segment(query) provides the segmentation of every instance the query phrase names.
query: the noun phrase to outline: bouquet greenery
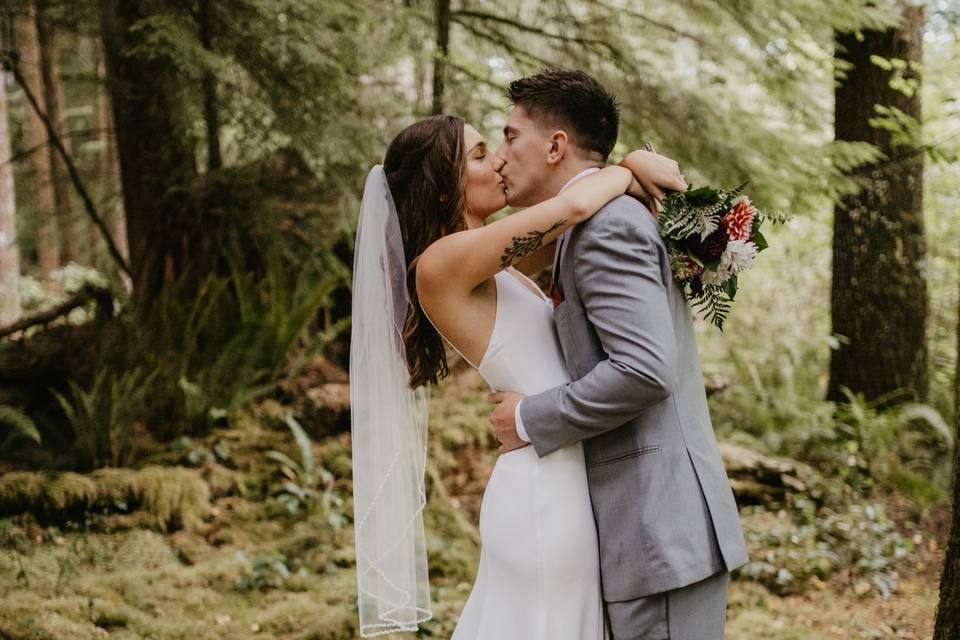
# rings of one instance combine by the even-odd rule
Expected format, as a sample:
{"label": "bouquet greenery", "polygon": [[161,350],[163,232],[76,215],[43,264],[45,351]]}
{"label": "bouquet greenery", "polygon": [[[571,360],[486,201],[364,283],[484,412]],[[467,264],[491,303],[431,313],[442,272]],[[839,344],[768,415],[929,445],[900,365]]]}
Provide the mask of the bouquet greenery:
{"label": "bouquet greenery", "polygon": [[674,275],[681,284],[689,302],[703,317],[721,330],[738,290],[738,275],[751,266],[758,253],[769,246],[761,230],[764,222],[784,223],[787,219],[782,214],[772,215],[761,213],[742,192],[748,183],[744,183],[731,190],[690,186],[686,192],[673,192],[663,201],[658,220],[659,231],[667,247]]}

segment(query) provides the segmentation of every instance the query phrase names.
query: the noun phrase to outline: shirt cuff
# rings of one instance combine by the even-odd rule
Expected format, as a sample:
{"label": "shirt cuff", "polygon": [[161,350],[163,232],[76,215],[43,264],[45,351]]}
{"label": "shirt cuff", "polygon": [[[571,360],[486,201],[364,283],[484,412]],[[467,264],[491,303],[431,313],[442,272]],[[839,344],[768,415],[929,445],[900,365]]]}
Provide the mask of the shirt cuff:
{"label": "shirt cuff", "polygon": [[515,421],[516,431],[519,438],[524,441],[530,443],[531,441],[523,425],[520,413],[520,405],[522,404],[522,400],[516,405],[515,412]]}

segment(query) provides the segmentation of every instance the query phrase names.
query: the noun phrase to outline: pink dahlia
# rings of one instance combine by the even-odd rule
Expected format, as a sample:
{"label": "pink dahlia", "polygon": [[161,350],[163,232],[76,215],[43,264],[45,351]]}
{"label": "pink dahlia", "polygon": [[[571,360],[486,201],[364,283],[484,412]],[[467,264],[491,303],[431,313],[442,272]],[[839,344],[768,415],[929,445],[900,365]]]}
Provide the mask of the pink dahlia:
{"label": "pink dahlia", "polygon": [[730,210],[723,216],[722,221],[724,227],[730,240],[749,240],[752,234],[752,226],[756,214],[756,210],[746,196],[740,196],[734,201]]}

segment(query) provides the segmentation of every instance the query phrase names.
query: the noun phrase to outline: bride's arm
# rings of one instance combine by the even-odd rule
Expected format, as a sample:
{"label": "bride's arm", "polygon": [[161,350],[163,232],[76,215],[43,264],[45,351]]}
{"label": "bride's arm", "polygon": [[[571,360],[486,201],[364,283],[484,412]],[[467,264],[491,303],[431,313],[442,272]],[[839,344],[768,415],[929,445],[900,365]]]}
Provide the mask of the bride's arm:
{"label": "bride's arm", "polygon": [[[677,162],[666,156],[643,150],[637,150],[627,155],[619,164],[631,170],[637,180],[632,189],[628,190],[628,194],[638,198],[652,213],[657,214],[658,201],[664,198],[664,190],[684,191],[687,187]],[[535,276],[552,265],[554,260],[556,244],[556,239],[534,253],[518,261],[512,266],[529,276]]]}
{"label": "bride's arm", "polygon": [[450,234],[434,242],[421,255],[417,264],[417,287],[422,293],[448,291],[452,288],[468,293],[500,271],[535,253],[556,239],[564,230],[589,218],[612,199],[626,192],[634,178],[630,170],[619,166],[608,166],[577,181],[561,193],[545,201],[485,226]]}
{"label": "bride's arm", "polygon": [[537,275],[544,270],[552,266],[554,260],[557,241],[556,239],[545,245],[536,252],[520,260],[513,265],[516,269],[528,276],[533,277]]}

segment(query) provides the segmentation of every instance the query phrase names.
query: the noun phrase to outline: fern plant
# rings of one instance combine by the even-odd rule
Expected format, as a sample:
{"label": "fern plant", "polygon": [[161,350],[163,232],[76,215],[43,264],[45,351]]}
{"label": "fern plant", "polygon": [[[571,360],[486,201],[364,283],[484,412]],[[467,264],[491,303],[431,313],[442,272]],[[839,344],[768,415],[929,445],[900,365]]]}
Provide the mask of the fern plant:
{"label": "fern plant", "polygon": [[131,443],[134,421],[145,416],[145,402],[152,390],[152,383],[158,373],[157,369],[147,375],[140,369],[115,373],[112,369],[102,368],[96,375],[88,390],[72,380],[68,381],[69,393],[63,394],[54,389],[49,389],[60,405],[74,433],[73,453],[80,467],[91,469],[104,466],[122,466],[130,461]]}
{"label": "fern plant", "polygon": [[299,463],[280,451],[272,450],[266,453],[266,457],[279,463],[281,472],[286,479],[277,498],[293,514],[304,512],[311,515],[318,507],[326,513],[332,524],[336,514],[331,513],[332,507],[342,506],[342,502],[332,491],[334,477],[332,473],[316,463],[312,449],[312,442],[300,423],[288,412],[283,420],[292,433],[300,453]]}
{"label": "fern plant", "polygon": [[17,441],[30,440],[37,444],[41,444],[42,440],[40,432],[33,420],[28,415],[18,408],[8,405],[0,405],[0,453],[11,450]]}

